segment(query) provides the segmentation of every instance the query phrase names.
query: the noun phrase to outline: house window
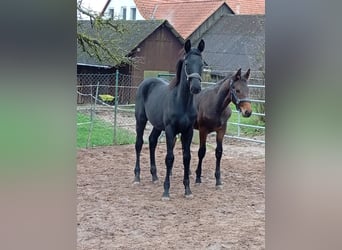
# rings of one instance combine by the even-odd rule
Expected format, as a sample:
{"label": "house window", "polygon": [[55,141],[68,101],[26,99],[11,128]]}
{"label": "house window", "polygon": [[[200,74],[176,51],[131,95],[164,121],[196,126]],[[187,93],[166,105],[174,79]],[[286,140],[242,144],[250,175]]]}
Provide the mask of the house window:
{"label": "house window", "polygon": [[126,20],[126,14],[127,10],[126,7],[121,7],[121,16],[123,20]]}
{"label": "house window", "polygon": [[136,8],[131,8],[130,15],[130,19],[132,20],[136,20]]}
{"label": "house window", "polygon": [[114,18],[114,10],[115,9],[111,8],[109,10],[109,18],[113,20]]}

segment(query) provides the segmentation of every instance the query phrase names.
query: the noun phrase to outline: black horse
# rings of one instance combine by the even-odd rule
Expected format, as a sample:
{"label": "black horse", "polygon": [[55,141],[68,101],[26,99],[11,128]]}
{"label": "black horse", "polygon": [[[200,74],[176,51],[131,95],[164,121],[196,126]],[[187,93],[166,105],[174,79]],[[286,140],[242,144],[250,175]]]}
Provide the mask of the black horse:
{"label": "black horse", "polygon": [[196,184],[201,183],[202,161],[206,152],[206,143],[207,135],[212,132],[216,131],[216,141],[217,145],[215,150],[216,162],[215,176],[216,178],[216,187],[218,188],[222,187],[220,168],[220,163],[223,149],[222,148],[222,144],[223,138],[226,132],[227,122],[232,112],[228,105],[232,101],[235,105],[237,110],[241,112],[244,117],[250,117],[252,110],[251,103],[249,99],[249,94],[248,81],[250,74],[250,69],[243,75],[241,75],[241,68],[234,74],[226,77],[211,87],[204,89],[200,94],[195,96],[194,101],[195,106],[198,113],[194,128],[199,130],[200,142],[198,153],[199,160],[196,172]]}
{"label": "black horse", "polygon": [[143,143],[143,135],[147,120],[153,125],[153,129],[149,137],[150,161],[150,170],[153,182],[158,180],[155,162],[155,151],[159,135],[164,131],[166,136],[167,152],[165,162],[167,170],[164,185],[163,199],[169,199],[170,177],[174,160],[174,156],[173,151],[177,134],[181,133],[181,138],[183,153],[184,175],[183,183],[185,187],[185,197],[191,197],[190,183],[189,176],[191,155],[190,152],[190,146],[193,135],[193,127],[196,117],[196,111],[193,104],[193,96],[201,91],[201,77],[203,66],[202,53],[206,44],[201,40],[197,48],[191,48],[191,41],[187,40],[184,47],[185,51],[185,55],[177,64],[177,73],[175,78],[169,84],[164,80],[156,78],[149,78],[144,80],[140,85],[137,92],[135,107],[136,127],[136,142],[135,146],[136,152],[136,163],[134,171],[135,175],[134,183],[140,183],[140,154]]}

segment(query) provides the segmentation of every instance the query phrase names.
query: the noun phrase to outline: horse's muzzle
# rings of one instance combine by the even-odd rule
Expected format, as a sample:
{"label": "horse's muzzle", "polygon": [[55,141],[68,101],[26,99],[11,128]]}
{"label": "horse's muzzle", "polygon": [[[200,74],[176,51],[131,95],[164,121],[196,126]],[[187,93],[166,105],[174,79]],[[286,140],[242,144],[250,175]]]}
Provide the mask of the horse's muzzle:
{"label": "horse's muzzle", "polygon": [[197,94],[201,92],[201,86],[200,85],[198,86],[193,86],[193,84],[190,88],[190,92],[193,94]]}
{"label": "horse's muzzle", "polygon": [[201,83],[200,79],[196,78],[191,78],[190,81],[190,92],[193,94],[199,94],[197,93],[201,92]]}
{"label": "horse's muzzle", "polygon": [[201,78],[200,74],[196,73],[191,73],[193,74],[187,75],[187,80],[189,81],[190,85],[190,92],[193,94],[198,94],[201,90]]}
{"label": "horse's muzzle", "polygon": [[250,117],[252,113],[252,111],[246,110],[243,114],[242,112],[243,117]]}
{"label": "horse's muzzle", "polygon": [[252,114],[252,108],[250,102],[242,102],[242,104],[241,102],[239,106],[240,112],[241,112],[243,117],[250,117]]}

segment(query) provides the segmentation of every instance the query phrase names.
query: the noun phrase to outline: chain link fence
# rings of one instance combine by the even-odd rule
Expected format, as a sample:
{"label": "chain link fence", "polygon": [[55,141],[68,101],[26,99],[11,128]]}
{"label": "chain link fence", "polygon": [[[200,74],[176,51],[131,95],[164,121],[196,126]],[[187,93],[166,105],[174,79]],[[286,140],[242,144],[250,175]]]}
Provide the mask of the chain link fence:
{"label": "chain link fence", "polygon": [[78,147],[90,147],[120,144],[134,143],[135,139],[135,129],[134,104],[137,86],[132,86],[132,77],[127,75],[121,74],[118,71],[114,74],[77,74],[77,133]]}
{"label": "chain link fence", "polygon": [[[135,128],[134,105],[137,86],[133,86],[133,82],[139,82],[138,79],[134,79],[128,75],[120,74],[118,71],[114,74],[78,74],[77,79],[77,147],[91,147],[122,144],[135,143]],[[252,72],[250,82],[250,97],[253,102],[253,116],[257,116],[255,124],[244,124],[245,120],[241,118],[237,111],[231,109],[236,113],[238,120],[229,120],[227,137],[264,143],[265,117],[264,107],[265,99],[265,85],[263,72]],[[205,76],[205,71],[203,79],[208,81],[203,81],[203,88],[207,87],[231,72],[221,72],[210,79]],[[148,122],[144,135],[146,140],[152,127]],[[160,74],[159,77],[171,80],[174,75],[170,74]],[[254,129],[257,133],[251,133]]]}

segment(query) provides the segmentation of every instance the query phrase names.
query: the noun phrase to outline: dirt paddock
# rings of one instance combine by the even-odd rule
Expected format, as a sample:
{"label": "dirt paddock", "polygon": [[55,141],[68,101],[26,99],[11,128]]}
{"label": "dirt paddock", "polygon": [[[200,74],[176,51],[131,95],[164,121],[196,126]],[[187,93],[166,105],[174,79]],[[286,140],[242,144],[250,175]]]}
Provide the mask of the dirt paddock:
{"label": "dirt paddock", "polygon": [[149,169],[149,156],[148,145],[144,144],[141,160],[141,185],[133,185],[135,154],[134,145],[103,147],[79,150],[77,156],[77,193],[78,197],[77,216],[78,249],[192,249],[265,249],[265,195],[264,191],[265,181],[265,170],[264,145],[234,141],[224,144],[224,151],[221,163],[221,176],[223,183],[223,189],[216,191],[214,174],[215,164],[215,147],[209,145],[203,162],[202,183],[199,187],[194,185],[195,173],[197,161],[197,145],[192,145],[191,173],[190,186],[194,197],[190,199],[184,199],[182,155],[180,142],[177,142],[174,152],[175,159],[170,191],[171,200],[162,202],[163,183],[165,175],[165,166],[164,162],[166,146],[163,142],[159,144],[156,151],[156,157],[159,180],[159,184],[152,184]]}

